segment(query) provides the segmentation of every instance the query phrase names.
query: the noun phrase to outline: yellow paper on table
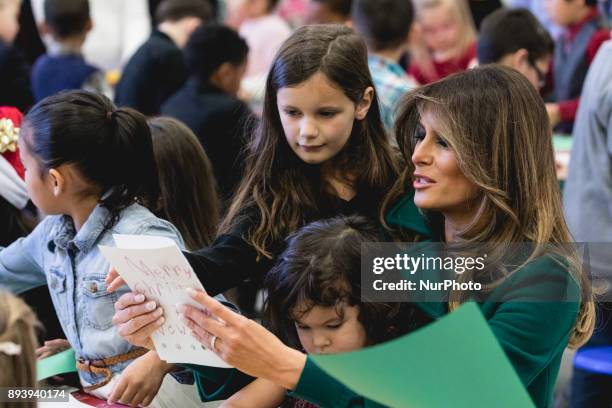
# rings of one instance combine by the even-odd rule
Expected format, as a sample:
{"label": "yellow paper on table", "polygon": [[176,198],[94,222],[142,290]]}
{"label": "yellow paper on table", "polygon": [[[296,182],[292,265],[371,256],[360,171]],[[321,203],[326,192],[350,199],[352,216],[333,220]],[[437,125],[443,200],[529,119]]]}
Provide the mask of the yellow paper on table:
{"label": "yellow paper on table", "polygon": [[312,356],[313,361],[323,370],[359,394],[369,399],[391,407],[412,408],[436,408],[440,407],[467,408],[489,407],[504,408],[535,407],[532,401],[476,304],[468,303],[437,321],[413,333],[382,344],[354,352],[331,355]]}

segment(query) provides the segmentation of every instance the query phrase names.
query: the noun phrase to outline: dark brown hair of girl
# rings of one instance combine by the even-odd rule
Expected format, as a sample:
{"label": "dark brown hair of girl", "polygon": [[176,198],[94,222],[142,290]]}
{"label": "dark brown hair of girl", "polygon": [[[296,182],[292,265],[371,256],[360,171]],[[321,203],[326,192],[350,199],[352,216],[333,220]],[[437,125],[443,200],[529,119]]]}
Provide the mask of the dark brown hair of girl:
{"label": "dark brown hair of girl", "polygon": [[41,176],[50,169],[66,164],[71,164],[88,182],[88,187],[80,192],[83,197],[92,196],[100,197],[99,203],[109,211],[110,215],[106,226],[111,227],[119,220],[121,211],[138,201],[147,206],[157,201],[159,190],[150,132],[144,115],[132,108],[118,108],[106,97],[96,93],[80,90],[69,90],[52,95],[38,102],[25,116],[22,126],[23,140],[41,165]]}
{"label": "dark brown hair of girl", "polygon": [[192,250],[206,246],[212,243],[219,223],[219,201],[216,189],[216,184],[211,163],[203,148],[194,134],[186,125],[179,121],[168,117],[157,117],[147,121],[150,128],[153,142],[153,150],[157,164],[160,187],[160,197],[156,206],[152,210],[156,215],[169,221],[177,227],[183,238],[187,248]]}
{"label": "dark brown hair of girl", "polygon": [[307,225],[288,238],[288,246],[273,269],[266,275],[264,286],[268,294],[264,310],[264,323],[287,344],[295,348],[300,348],[294,321],[304,316],[315,306],[334,307],[338,310],[338,316],[342,317],[342,305],[359,306],[358,319],[364,327],[369,344],[380,343],[408,332],[425,323],[422,316],[419,318],[412,303],[363,302],[361,295],[361,247],[364,243],[378,241],[379,225],[360,216],[349,216],[317,221]]}
{"label": "dark brown hair of girl", "polygon": [[[229,231],[238,223],[247,211],[256,212],[257,224],[249,233],[248,239],[261,256],[271,257],[269,250],[271,244],[281,242],[291,233],[311,221],[321,218],[318,207],[330,197],[330,187],[324,185],[320,172],[320,167],[304,163],[291,149],[285,137],[277,106],[277,93],[281,88],[297,86],[319,72],[323,74],[355,104],[361,100],[367,87],[374,87],[367,63],[367,48],[362,39],[350,29],[339,25],[313,25],[299,28],[282,46],[275,58],[267,78],[262,119],[247,148],[246,164],[243,178],[221,227],[221,232]],[[382,124],[377,98],[374,98],[366,117],[361,121],[355,120],[350,138],[343,150],[333,159],[332,164],[337,172],[351,177],[351,182],[357,190],[367,191],[375,211],[397,176],[397,165]]]}
{"label": "dark brown hair of girl", "polygon": [[[385,201],[384,207],[388,207],[405,193],[406,186],[411,185],[414,169],[411,159],[414,149],[414,135],[421,117],[426,114],[432,118],[435,133],[445,141],[454,153],[458,165],[465,177],[477,186],[481,192],[473,222],[462,231],[459,237],[465,243],[493,243],[498,253],[504,253],[503,248],[513,243],[534,243],[534,250],[528,261],[549,251],[550,247],[558,248],[559,255],[570,265],[569,271],[580,286],[582,293],[581,311],[570,339],[570,346],[580,345],[590,337],[594,323],[593,299],[588,280],[575,253],[568,245],[572,240],[563,215],[559,185],[556,177],[550,125],[542,98],[525,77],[513,69],[495,65],[486,65],[451,76],[408,93],[401,103],[396,121],[397,142],[407,164]],[[440,225],[441,214],[429,211],[427,215],[434,225]],[[451,293],[450,309],[454,308],[464,300]]]}

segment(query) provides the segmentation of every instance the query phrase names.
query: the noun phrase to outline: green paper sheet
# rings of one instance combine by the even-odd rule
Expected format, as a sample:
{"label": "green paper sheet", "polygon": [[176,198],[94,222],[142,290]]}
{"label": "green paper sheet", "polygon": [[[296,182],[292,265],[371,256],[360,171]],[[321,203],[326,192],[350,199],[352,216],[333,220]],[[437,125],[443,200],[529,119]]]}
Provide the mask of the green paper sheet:
{"label": "green paper sheet", "polygon": [[53,355],[42,360],[37,360],[37,380],[40,381],[56,375],[77,371],[76,364],[75,354],[73,349],[69,349],[60,353]]}
{"label": "green paper sheet", "polygon": [[487,407],[508,408],[534,407],[533,403],[485,320],[476,304],[468,303],[437,321],[413,333],[383,344],[355,352],[324,356],[312,356],[313,361],[325,371],[362,396],[391,407],[412,408],[436,408],[440,407],[469,408]]}

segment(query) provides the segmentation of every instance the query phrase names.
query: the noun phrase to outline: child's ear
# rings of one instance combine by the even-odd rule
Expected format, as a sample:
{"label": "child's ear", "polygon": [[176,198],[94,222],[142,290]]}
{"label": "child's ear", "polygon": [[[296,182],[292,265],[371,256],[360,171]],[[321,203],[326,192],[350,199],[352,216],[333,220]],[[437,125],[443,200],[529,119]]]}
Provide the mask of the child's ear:
{"label": "child's ear", "polygon": [[237,66],[229,62],[223,62],[212,75],[209,81],[227,93],[234,94],[238,92],[241,80],[244,73],[244,65]]}
{"label": "child's ear", "polygon": [[511,56],[512,66],[513,68],[522,72],[529,64],[529,53],[526,49],[522,48],[514,52]]}
{"label": "child's ear", "polygon": [[218,78],[223,79],[227,78],[232,72],[232,64],[229,62],[223,62],[217,69],[214,73],[213,75],[216,75]]}
{"label": "child's ear", "polygon": [[88,19],[88,20],[85,27],[85,32],[88,32],[92,30],[93,28],[93,21],[90,19]]}
{"label": "child's ear", "polygon": [[61,172],[54,168],[50,169],[48,174],[49,178],[50,187],[52,188],[53,194],[56,197],[60,195],[65,189],[65,181],[66,181],[64,176]]}
{"label": "child's ear", "polygon": [[211,76],[211,82],[226,92],[229,90],[226,89],[231,78],[233,72],[231,63],[227,62],[224,62],[215,70]]}
{"label": "child's ear", "polygon": [[366,116],[371,106],[374,96],[375,98],[375,93],[374,88],[370,86],[364,92],[361,101],[357,105],[355,113],[355,118],[358,120],[363,120]]}
{"label": "child's ear", "polygon": [[188,17],[184,19],[184,23],[183,25],[188,35],[190,35],[200,26],[205,22],[200,18],[198,17]]}

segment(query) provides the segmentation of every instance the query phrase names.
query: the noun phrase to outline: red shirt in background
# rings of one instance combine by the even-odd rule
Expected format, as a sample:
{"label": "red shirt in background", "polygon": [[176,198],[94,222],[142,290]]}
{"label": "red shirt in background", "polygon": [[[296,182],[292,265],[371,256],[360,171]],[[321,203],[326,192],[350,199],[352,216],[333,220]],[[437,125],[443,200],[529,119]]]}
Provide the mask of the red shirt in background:
{"label": "red shirt in background", "polygon": [[476,42],[473,42],[467,49],[465,53],[459,57],[450,60],[442,61],[432,61],[434,71],[433,75],[426,73],[414,62],[411,63],[409,67],[408,72],[418,83],[422,85],[437,81],[450,75],[467,69],[472,61],[476,59],[477,54],[476,49]]}

